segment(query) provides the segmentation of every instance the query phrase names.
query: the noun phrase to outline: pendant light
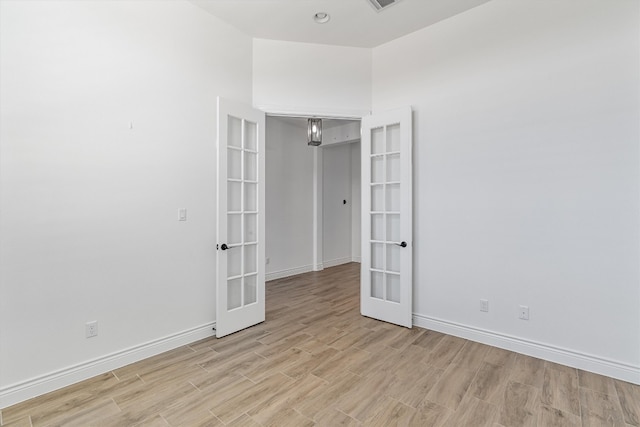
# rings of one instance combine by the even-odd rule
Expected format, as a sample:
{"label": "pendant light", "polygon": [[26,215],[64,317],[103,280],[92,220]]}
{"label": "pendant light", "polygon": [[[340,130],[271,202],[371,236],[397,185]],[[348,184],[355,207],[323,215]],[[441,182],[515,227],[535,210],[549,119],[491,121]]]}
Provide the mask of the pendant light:
{"label": "pendant light", "polygon": [[322,141],[322,120],[318,118],[308,118],[308,145],[313,146],[317,146],[321,145]]}

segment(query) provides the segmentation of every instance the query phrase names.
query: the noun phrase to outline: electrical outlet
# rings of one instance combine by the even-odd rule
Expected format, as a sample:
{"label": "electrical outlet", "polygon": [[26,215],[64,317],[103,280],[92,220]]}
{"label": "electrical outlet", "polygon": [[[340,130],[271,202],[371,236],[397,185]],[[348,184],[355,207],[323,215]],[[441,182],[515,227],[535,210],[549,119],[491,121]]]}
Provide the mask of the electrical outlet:
{"label": "electrical outlet", "polygon": [[480,299],[480,311],[483,312],[488,312],[489,310],[489,304],[488,300],[484,299]]}
{"label": "electrical outlet", "polygon": [[527,306],[522,305],[520,306],[519,307],[519,318],[522,320],[529,320],[529,307]]}
{"label": "electrical outlet", "polygon": [[179,209],[179,221],[187,221],[187,210],[186,208],[183,208]]}
{"label": "electrical outlet", "polygon": [[92,322],[87,322],[85,325],[86,338],[94,337],[98,335],[98,322],[96,321],[90,321]]}
{"label": "electrical outlet", "polygon": [[270,258],[268,257],[266,257],[266,263],[267,265],[270,264]]}

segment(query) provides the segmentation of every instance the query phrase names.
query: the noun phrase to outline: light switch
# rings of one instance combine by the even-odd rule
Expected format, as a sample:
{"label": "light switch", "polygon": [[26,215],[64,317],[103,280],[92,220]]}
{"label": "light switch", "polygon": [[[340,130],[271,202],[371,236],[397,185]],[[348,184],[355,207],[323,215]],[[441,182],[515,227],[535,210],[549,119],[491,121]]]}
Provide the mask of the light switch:
{"label": "light switch", "polygon": [[179,221],[186,221],[187,219],[187,209],[185,208],[181,208],[179,211]]}

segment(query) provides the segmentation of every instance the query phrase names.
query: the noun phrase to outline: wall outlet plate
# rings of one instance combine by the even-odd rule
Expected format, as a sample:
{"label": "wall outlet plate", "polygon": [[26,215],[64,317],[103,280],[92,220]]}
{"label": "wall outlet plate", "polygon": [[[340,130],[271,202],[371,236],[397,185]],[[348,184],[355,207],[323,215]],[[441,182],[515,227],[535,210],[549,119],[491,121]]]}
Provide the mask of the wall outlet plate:
{"label": "wall outlet plate", "polygon": [[94,337],[98,335],[98,322],[96,321],[90,321],[92,322],[87,322],[85,325],[85,332],[86,338],[89,338]]}
{"label": "wall outlet plate", "polygon": [[519,318],[522,320],[529,320],[529,307],[527,306],[522,305],[520,306],[519,307]]}
{"label": "wall outlet plate", "polygon": [[488,312],[489,310],[489,304],[488,300],[484,299],[480,299],[480,311],[483,312]]}

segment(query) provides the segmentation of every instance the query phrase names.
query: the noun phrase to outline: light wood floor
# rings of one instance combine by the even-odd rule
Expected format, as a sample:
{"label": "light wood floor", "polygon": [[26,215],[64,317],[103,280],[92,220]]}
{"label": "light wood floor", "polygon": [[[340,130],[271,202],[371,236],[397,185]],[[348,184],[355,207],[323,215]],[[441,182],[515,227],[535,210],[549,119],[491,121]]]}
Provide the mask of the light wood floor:
{"label": "light wood floor", "polygon": [[359,316],[359,264],[349,264],[325,270],[270,282],[267,286],[267,322],[222,339],[206,339],[5,409],[1,413],[3,426],[312,426],[364,425],[467,426],[640,426],[640,387],[634,385],[435,332],[417,328],[407,329]]}

